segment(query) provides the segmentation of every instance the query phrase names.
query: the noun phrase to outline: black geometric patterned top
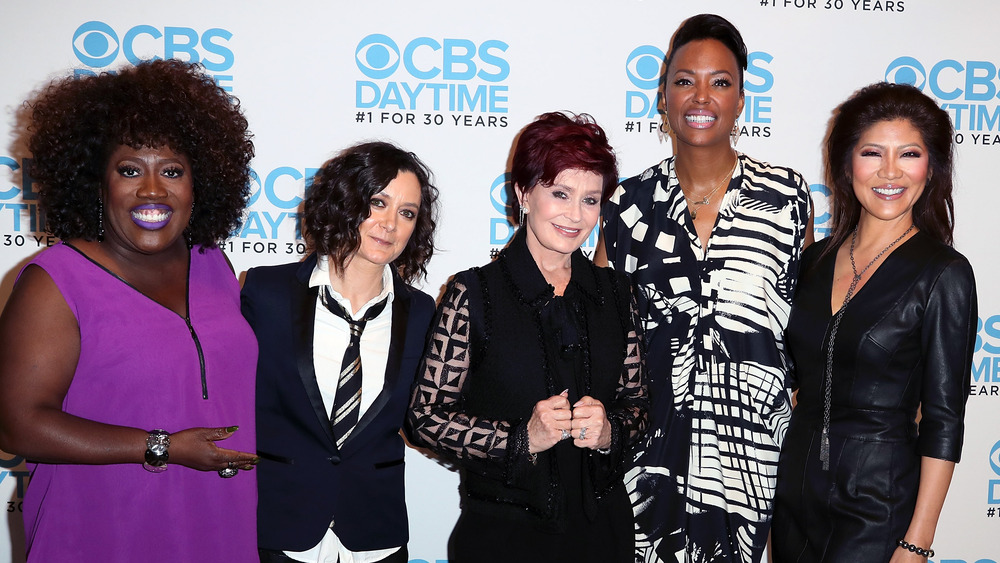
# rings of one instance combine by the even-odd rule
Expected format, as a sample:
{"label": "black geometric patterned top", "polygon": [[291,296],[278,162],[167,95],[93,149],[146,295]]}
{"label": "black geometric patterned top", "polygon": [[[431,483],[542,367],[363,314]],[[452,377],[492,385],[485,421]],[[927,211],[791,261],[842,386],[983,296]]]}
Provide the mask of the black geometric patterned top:
{"label": "black geometric patterned top", "polygon": [[649,430],[626,480],[637,521],[637,561],[759,561],[766,541],[772,509],[778,452],[792,409],[785,379],[789,368],[783,336],[791,304],[811,205],[808,186],[799,173],[739,155],[738,166],[723,198],[707,249],[701,245],[670,158],[621,184],[603,210],[603,234],[611,267],[631,274],[645,331],[651,405]]}
{"label": "black geometric patterned top", "polygon": [[[521,230],[494,263],[457,274],[449,284],[439,307],[412,399],[409,421],[416,443],[427,446],[462,469],[463,511],[472,507],[564,531],[566,521],[598,509],[602,496],[613,489],[621,497],[627,534],[631,528],[622,479],[630,451],[645,429],[647,404],[638,320],[625,275],[605,268],[597,268],[578,251],[573,254],[571,280],[562,296],[555,296],[527,250]],[[532,459],[528,452],[527,427],[535,403],[565,391],[571,404],[588,395],[604,403],[612,433],[610,454],[575,447],[568,439]]]}

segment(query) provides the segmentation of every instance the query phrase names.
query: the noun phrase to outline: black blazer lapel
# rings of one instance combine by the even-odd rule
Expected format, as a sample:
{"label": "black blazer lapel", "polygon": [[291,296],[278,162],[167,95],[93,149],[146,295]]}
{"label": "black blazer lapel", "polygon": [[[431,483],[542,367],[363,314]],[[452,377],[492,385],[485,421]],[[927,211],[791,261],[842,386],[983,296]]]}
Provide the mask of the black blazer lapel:
{"label": "black blazer lapel", "polygon": [[398,277],[397,273],[393,271],[394,292],[392,304],[392,317],[391,334],[383,386],[382,390],[351,432],[344,444],[345,449],[356,436],[360,435],[363,431],[379,414],[391,397],[392,392],[396,388],[400,375],[400,367],[404,350],[408,327],[410,304],[409,290],[405,283]]}
{"label": "black blazer lapel", "polygon": [[291,298],[292,326],[291,330],[295,331],[294,339],[295,347],[294,352],[300,378],[322,428],[328,439],[331,446],[335,449],[335,441],[332,428],[316,378],[313,360],[313,348],[316,300],[318,295],[318,287],[309,287],[309,279],[317,261],[316,255],[312,254],[302,264],[297,271]]}

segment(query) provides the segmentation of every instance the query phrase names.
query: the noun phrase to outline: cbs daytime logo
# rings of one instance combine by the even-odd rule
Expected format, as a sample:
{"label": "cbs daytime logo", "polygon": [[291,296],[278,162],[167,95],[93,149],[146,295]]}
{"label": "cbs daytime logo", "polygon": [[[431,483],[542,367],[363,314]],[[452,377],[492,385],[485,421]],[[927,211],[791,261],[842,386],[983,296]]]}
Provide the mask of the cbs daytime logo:
{"label": "cbs daytime logo", "polygon": [[989,465],[994,473],[995,479],[990,479],[988,483],[988,495],[987,504],[1000,504],[1000,441],[997,441],[992,447],[988,459]]}
{"label": "cbs daytime logo", "polygon": [[[659,86],[662,75],[665,53],[657,47],[649,45],[639,45],[627,55],[625,63],[625,73],[630,85],[625,94],[625,119],[655,119],[659,118],[660,97]],[[771,133],[770,127],[773,101],[771,94],[775,79],[769,67],[774,58],[771,54],[759,51],[748,54],[748,67],[744,74],[744,87],[745,95],[743,112],[739,118],[742,126],[741,135],[753,137],[770,137]],[[626,122],[626,131],[643,131],[643,122]],[[646,126],[653,132],[658,125],[651,123]]]}
{"label": "cbs daytime logo", "polygon": [[1000,141],[993,141],[994,133],[1000,131],[1000,108],[997,101],[1000,97],[1000,78],[997,66],[989,61],[961,61],[950,59],[941,60],[928,65],[913,57],[901,56],[890,62],[885,71],[885,81],[912,85],[941,101],[941,107],[950,113],[956,132],[956,142],[961,143],[966,137],[960,132],[975,133],[973,141],[978,144],[993,144]]}
{"label": "cbs daytime logo", "polygon": [[30,472],[22,468],[18,469],[25,461],[23,457],[13,455],[0,452],[0,486],[8,486],[14,489],[13,498],[6,499],[6,512],[22,512],[22,501],[27,484],[30,477]]}
{"label": "cbs daytime logo", "polygon": [[809,185],[810,194],[813,205],[814,213],[814,224],[813,228],[814,232],[815,240],[820,240],[829,236],[832,229],[830,222],[832,218],[831,211],[831,192],[828,186],[818,183]]}
{"label": "cbs daytime logo", "polygon": [[508,173],[504,173],[495,178],[490,187],[490,198],[494,217],[490,217],[490,245],[505,245],[512,238],[516,228],[510,221],[508,213],[511,209],[509,198],[513,191]]}
{"label": "cbs daytime logo", "polygon": [[45,226],[44,217],[37,205],[38,195],[29,171],[31,159],[26,157],[19,160],[9,156],[0,155],[0,234],[0,246],[31,246],[36,243],[40,245],[45,236]]}
{"label": "cbs daytime logo", "polygon": [[131,64],[136,64],[144,60],[154,60],[162,58],[172,58],[201,63],[223,89],[232,91],[232,75],[228,73],[234,65],[234,53],[227,45],[233,35],[225,29],[215,28],[200,31],[187,27],[139,25],[127,29],[120,33],[105,22],[89,21],[79,26],[73,35],[72,48],[79,61],[94,70],[76,69],[76,75],[93,74],[114,64],[122,57]]}
{"label": "cbs daytime logo", "polygon": [[372,34],[365,37],[358,43],[355,53],[355,62],[364,79],[356,81],[356,108],[361,109],[392,109],[402,111],[428,111],[475,112],[489,114],[506,114],[508,110],[508,86],[503,82],[510,76],[510,65],[505,56],[509,44],[494,39],[477,42],[469,39],[418,37],[400,42],[384,34]]}
{"label": "cbs daytime logo", "polygon": [[978,317],[971,378],[970,396],[981,396],[1000,397],[1000,314]]}

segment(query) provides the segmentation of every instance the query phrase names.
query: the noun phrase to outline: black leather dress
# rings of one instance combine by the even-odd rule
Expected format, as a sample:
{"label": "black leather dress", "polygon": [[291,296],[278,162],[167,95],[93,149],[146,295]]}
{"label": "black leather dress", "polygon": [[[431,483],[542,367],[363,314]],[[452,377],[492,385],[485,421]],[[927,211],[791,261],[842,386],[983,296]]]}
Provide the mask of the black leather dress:
{"label": "black leather dress", "polygon": [[824,407],[823,386],[830,326],[833,316],[831,297],[835,251],[818,260],[826,240],[807,249],[787,331],[789,350],[795,366],[793,386],[798,386],[797,402],[780,457],[772,536],[773,562],[886,562],[909,526],[917,496],[921,455],[958,462],[963,442],[965,405],[968,392],[977,319],[975,283],[971,266],[961,254],[920,231],[893,250],[846,307],[835,341],[830,418],[830,468],[823,471],[819,450]]}

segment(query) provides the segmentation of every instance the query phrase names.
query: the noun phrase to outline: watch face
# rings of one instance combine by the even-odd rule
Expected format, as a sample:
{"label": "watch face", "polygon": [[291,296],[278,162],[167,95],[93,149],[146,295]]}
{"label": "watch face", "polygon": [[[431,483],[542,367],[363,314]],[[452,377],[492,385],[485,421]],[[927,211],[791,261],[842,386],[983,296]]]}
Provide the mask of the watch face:
{"label": "watch face", "polygon": [[147,437],[147,449],[145,453],[145,458],[146,464],[155,467],[160,467],[165,466],[168,459],[168,454],[167,450],[170,442],[169,434],[162,430],[152,430]]}

